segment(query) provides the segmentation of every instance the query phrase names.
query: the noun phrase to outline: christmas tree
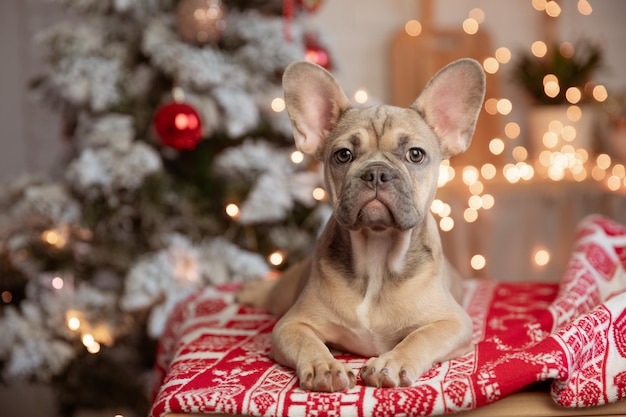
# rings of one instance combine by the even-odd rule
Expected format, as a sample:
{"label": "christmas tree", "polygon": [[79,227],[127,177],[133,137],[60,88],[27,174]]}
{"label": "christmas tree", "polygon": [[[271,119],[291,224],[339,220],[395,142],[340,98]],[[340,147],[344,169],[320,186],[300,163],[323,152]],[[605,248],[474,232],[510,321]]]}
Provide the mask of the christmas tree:
{"label": "christmas tree", "polygon": [[0,196],[0,290],[3,302],[0,317],[0,363],[3,382],[23,380],[49,382],[57,389],[64,415],[79,407],[130,406],[140,415],[146,413],[156,342],[174,305],[202,286],[263,277],[274,269],[284,268],[308,251],[328,213],[316,165],[294,149],[289,121],[282,108],[281,73],[290,62],[307,58],[329,67],[328,51],[308,27],[307,15],[316,11],[320,1],[194,0],[56,0],[71,12],[71,19],[47,29],[37,37],[48,52],[48,65],[33,83],[34,90],[59,110],[72,151],[58,176],[22,178],[3,187]]}

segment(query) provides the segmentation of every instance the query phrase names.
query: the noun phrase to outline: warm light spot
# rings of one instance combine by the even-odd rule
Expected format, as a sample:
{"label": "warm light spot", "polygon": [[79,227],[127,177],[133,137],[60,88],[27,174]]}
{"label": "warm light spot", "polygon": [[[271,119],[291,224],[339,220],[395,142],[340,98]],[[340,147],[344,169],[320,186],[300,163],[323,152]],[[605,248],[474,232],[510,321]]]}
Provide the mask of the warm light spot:
{"label": "warm light spot", "polygon": [[83,335],[82,338],[82,343],[85,345],[83,346],[88,346],[94,343],[95,341],[94,337],[90,334],[86,333],[88,334]]}
{"label": "warm light spot", "polygon": [[533,55],[540,58],[545,56],[547,52],[547,46],[545,42],[541,41],[536,41],[532,43],[531,47],[531,51]]}
{"label": "warm light spot", "polygon": [[575,104],[579,102],[581,100],[582,96],[580,89],[576,87],[569,87],[566,91],[566,98],[571,104]]}
{"label": "warm light spot", "polygon": [[484,194],[482,197],[482,208],[486,210],[492,209],[495,204],[495,198],[490,194]]}
{"label": "warm light spot", "polygon": [[559,51],[562,56],[566,58],[571,58],[573,57],[575,53],[575,49],[572,43],[570,42],[562,42],[559,46]]}
{"label": "warm light spot", "polygon": [[473,195],[469,198],[468,203],[468,207],[477,210],[481,208],[482,208],[482,200],[481,196]]}
{"label": "warm light spot", "polygon": [[79,329],[81,324],[80,320],[76,317],[72,317],[68,319],[67,324],[67,325],[69,329],[74,331]]}
{"label": "warm light spot", "polygon": [[563,123],[559,120],[553,120],[549,122],[548,126],[548,130],[553,133],[557,135],[559,135],[561,132],[563,128]]}
{"label": "warm light spot", "polygon": [[64,280],[60,277],[54,277],[51,282],[52,287],[57,290],[61,290],[63,288],[64,284]]}
{"label": "warm light spot", "polygon": [[560,92],[560,87],[557,81],[549,81],[545,83],[544,84],[544,92],[548,97],[553,98],[557,97]]}
{"label": "warm light spot", "polygon": [[595,100],[599,102],[604,102],[608,97],[608,93],[605,86],[601,85],[596,85],[593,89],[593,90],[592,94]]}
{"label": "warm light spot", "polygon": [[420,22],[416,20],[409,20],[405,25],[405,32],[410,36],[411,36],[415,37],[420,35],[422,31],[422,26]]}
{"label": "warm light spot", "polygon": [[567,125],[569,126],[564,126],[561,132],[561,134],[564,140],[570,142],[574,140],[576,138],[577,132],[574,126],[571,126]]}
{"label": "warm light spot", "polygon": [[358,89],[354,94],[354,99],[357,103],[362,104],[366,103],[369,97],[367,92],[363,89]]}
{"label": "warm light spot", "polygon": [[480,181],[476,181],[469,186],[469,190],[471,194],[476,195],[481,195],[484,190],[484,186],[482,182]]}
{"label": "warm light spot", "polygon": [[597,166],[604,170],[608,169],[611,165],[612,161],[611,162],[611,157],[607,154],[601,154],[597,156],[596,161]]}
{"label": "warm light spot", "polygon": [[444,217],[440,220],[439,225],[441,230],[446,232],[452,230],[454,226],[454,220],[450,217]]}
{"label": "warm light spot", "polygon": [[6,291],[6,290],[1,293],[1,298],[3,303],[7,304],[11,302],[13,298],[12,294],[10,291]]}
{"label": "warm light spot", "polygon": [[546,6],[545,11],[548,16],[553,17],[557,17],[559,16],[561,12],[561,8],[557,2],[553,0],[546,2]]}
{"label": "warm light spot", "polygon": [[441,187],[451,180],[455,177],[455,169],[449,165],[449,160],[445,160],[441,162],[439,169],[438,187]]}
{"label": "warm light spot", "polygon": [[592,169],[591,174],[593,179],[597,181],[600,181],[604,179],[606,175],[606,171],[598,166],[594,166]]}
{"label": "warm light spot", "polygon": [[225,210],[227,215],[232,218],[236,219],[239,215],[240,211],[239,207],[235,204],[231,203],[226,206]]}
{"label": "warm light spot", "polygon": [[431,204],[431,211],[436,214],[438,214],[443,210],[444,204],[440,199],[434,199],[432,203]]}
{"label": "warm light spot", "polygon": [[478,180],[479,174],[478,170],[476,167],[472,166],[467,166],[463,168],[462,175],[463,182],[467,185],[470,185],[474,183]]}
{"label": "warm light spot", "polygon": [[508,63],[510,61],[511,57],[511,52],[508,48],[504,47],[499,47],[495,52],[495,57],[498,61],[499,63],[504,64]]}
{"label": "warm light spot", "polygon": [[607,183],[607,187],[612,191],[618,191],[621,186],[621,182],[620,178],[614,175],[612,175],[608,178]]}
{"label": "warm light spot", "polygon": [[508,164],[504,166],[503,170],[504,176],[507,181],[511,183],[516,183],[520,180],[521,176],[519,171],[515,165],[511,164]]}
{"label": "warm light spot", "polygon": [[532,0],[532,6],[535,10],[540,11],[544,11],[546,7],[547,4],[547,0]]}
{"label": "warm light spot", "polygon": [[469,223],[471,223],[475,222],[478,218],[478,211],[474,209],[470,208],[466,208],[464,212],[464,220]]}
{"label": "warm light spot", "polygon": [[440,211],[439,210],[439,215],[442,217],[446,217],[450,216],[451,212],[451,207],[449,204],[445,203],[444,203]]}
{"label": "warm light spot", "polygon": [[485,18],[485,14],[483,10],[479,8],[473,8],[469,13],[469,17],[473,19],[479,23],[480,24],[482,24]]}
{"label": "warm light spot", "polygon": [[521,178],[528,181],[529,180],[533,178],[534,174],[534,168],[530,165],[524,162],[518,162],[516,165],[517,168]]}
{"label": "warm light spot", "polygon": [[304,160],[304,155],[302,152],[298,151],[293,151],[290,157],[290,158],[293,163],[298,164],[303,162]]}
{"label": "warm light spot", "polygon": [[97,354],[100,350],[101,347],[99,343],[94,341],[94,342],[88,345],[86,345],[87,349],[88,352],[92,354]]}
{"label": "warm light spot", "polygon": [[490,74],[494,74],[498,71],[499,67],[499,63],[497,59],[493,57],[487,57],[483,62],[483,67],[486,72]]}
{"label": "warm light spot", "polygon": [[558,143],[558,135],[553,132],[549,131],[544,134],[542,140],[543,144],[548,148],[554,148]]}
{"label": "warm light spot", "polygon": [[490,141],[489,145],[489,149],[491,153],[495,155],[501,155],[505,148],[505,144],[502,140],[498,138],[495,138]]}
{"label": "warm light spot", "polygon": [[592,8],[590,4],[587,0],[579,0],[578,3],[577,7],[579,12],[583,15],[590,15],[592,12]]}
{"label": "warm light spot", "polygon": [[497,109],[500,114],[504,115],[508,115],[512,110],[512,102],[509,100],[504,98],[497,101]]}
{"label": "warm light spot", "polygon": [[582,116],[582,110],[579,106],[571,105],[573,106],[569,106],[566,113],[567,117],[570,121],[575,122],[580,120]]}
{"label": "warm light spot", "polygon": [[494,178],[496,176],[497,172],[495,165],[494,165],[490,163],[485,163],[481,168],[481,174],[486,180],[490,180]]}
{"label": "warm light spot", "polygon": [[466,19],[465,19],[462,25],[464,31],[468,34],[472,35],[478,32],[479,27],[479,23],[474,19],[472,18],[468,18]]}
{"label": "warm light spot", "polygon": [[534,252],[534,261],[536,265],[540,266],[544,266],[548,264],[550,260],[550,254],[547,250],[543,249],[540,249]]}
{"label": "warm light spot", "polygon": [[505,126],[504,130],[507,137],[511,139],[516,139],[514,138],[520,137],[519,136],[521,132],[520,125],[515,122],[510,122],[505,125]]}
{"label": "warm light spot", "polygon": [[519,162],[521,161],[525,161],[528,157],[528,152],[526,148],[522,146],[516,146],[512,151],[512,155],[515,160]]}
{"label": "warm light spot", "polygon": [[498,106],[498,100],[494,98],[490,98],[485,101],[485,102],[484,106],[487,113],[491,115],[496,115],[498,112],[497,104]]}
{"label": "warm light spot", "polygon": [[625,177],[626,175],[626,169],[624,165],[622,164],[617,164],[613,166],[612,170],[612,174],[620,178],[620,179]]}
{"label": "warm light spot", "polygon": [[312,194],[313,198],[317,201],[323,201],[326,197],[326,193],[324,189],[320,187],[316,187],[313,191]]}
{"label": "warm light spot", "polygon": [[479,270],[483,269],[486,265],[486,260],[484,256],[479,254],[475,254],[477,255],[472,256],[470,263],[472,268],[475,270]]}
{"label": "warm light spot", "polygon": [[271,109],[275,112],[281,112],[285,110],[285,102],[283,98],[277,97],[271,101]]}
{"label": "warm light spot", "polygon": [[281,265],[284,261],[284,254],[280,251],[275,251],[269,255],[268,260],[272,266],[277,266]]}
{"label": "warm light spot", "polygon": [[67,241],[64,235],[62,235],[58,230],[50,229],[52,230],[47,230],[42,233],[42,239],[48,244],[55,247],[60,248],[64,247],[66,245]]}

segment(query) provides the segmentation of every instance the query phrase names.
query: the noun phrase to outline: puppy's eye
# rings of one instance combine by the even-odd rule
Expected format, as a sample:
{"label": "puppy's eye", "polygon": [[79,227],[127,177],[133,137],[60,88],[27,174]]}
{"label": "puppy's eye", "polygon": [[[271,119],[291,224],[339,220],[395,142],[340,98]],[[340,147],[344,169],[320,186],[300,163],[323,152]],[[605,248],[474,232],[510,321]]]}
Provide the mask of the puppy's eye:
{"label": "puppy's eye", "polygon": [[410,162],[416,164],[418,164],[424,161],[426,155],[424,150],[422,148],[414,147],[409,149],[406,155],[406,159]]}
{"label": "puppy's eye", "polygon": [[352,152],[348,149],[344,148],[339,150],[334,153],[334,158],[337,163],[344,164],[351,162],[353,160],[353,156]]}

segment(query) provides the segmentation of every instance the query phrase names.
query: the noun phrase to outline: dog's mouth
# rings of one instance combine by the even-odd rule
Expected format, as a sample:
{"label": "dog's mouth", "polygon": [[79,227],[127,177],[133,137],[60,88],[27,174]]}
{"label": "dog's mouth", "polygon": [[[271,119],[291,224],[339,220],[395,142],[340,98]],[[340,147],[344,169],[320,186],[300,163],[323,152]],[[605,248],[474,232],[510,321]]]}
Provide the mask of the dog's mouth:
{"label": "dog's mouth", "polygon": [[358,213],[355,225],[359,225],[362,227],[367,227],[377,231],[393,227],[396,227],[396,222],[393,213],[385,203],[378,198],[374,198],[363,205]]}

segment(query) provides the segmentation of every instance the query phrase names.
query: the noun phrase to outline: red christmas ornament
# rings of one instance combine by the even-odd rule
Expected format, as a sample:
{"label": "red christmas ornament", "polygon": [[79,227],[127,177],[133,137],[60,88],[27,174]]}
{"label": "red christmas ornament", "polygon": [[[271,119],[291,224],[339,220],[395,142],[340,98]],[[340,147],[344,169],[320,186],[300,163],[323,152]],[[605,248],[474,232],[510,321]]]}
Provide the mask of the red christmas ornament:
{"label": "red christmas ornament", "polygon": [[326,48],[323,47],[318,41],[316,35],[312,34],[307,34],[305,38],[305,59],[321,66],[327,70],[332,72],[332,68],[330,56]]}
{"label": "red christmas ornament", "polygon": [[162,144],[180,150],[192,150],[202,138],[202,128],[200,118],[196,110],[190,105],[183,103],[174,102],[163,105],[157,110],[153,119],[153,126]]}

